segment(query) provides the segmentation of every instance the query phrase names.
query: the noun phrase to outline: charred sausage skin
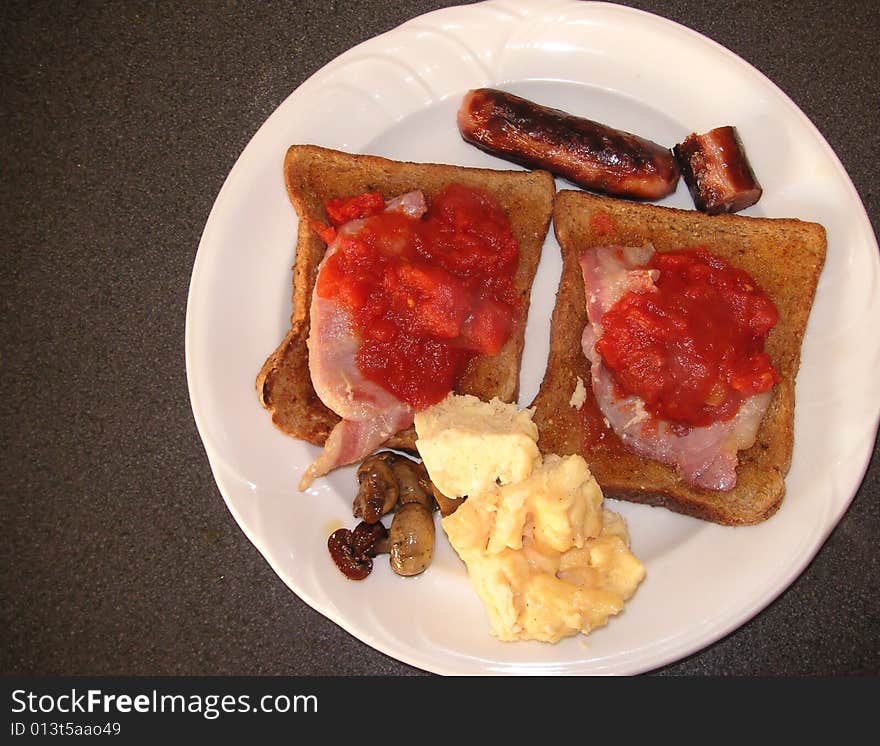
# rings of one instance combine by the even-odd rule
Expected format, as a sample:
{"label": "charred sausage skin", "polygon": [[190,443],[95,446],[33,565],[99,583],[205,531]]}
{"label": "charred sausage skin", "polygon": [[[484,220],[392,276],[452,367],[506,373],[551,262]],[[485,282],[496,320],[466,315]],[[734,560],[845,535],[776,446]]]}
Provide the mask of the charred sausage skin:
{"label": "charred sausage skin", "polygon": [[702,134],[692,133],[674,148],[674,153],[680,165],[681,172],[698,210],[711,214],[738,212],[756,203],[762,195],[762,189],[754,174],[737,131],[734,126],[723,126]]}
{"label": "charred sausage skin", "polygon": [[641,199],[658,199],[674,192],[681,172],[671,150],[644,138],[560,110],[547,107],[498,89],[482,88],[469,91],[464,97],[457,116],[458,128],[464,140],[489,153],[529,168],[545,169],[583,188],[612,195]]}

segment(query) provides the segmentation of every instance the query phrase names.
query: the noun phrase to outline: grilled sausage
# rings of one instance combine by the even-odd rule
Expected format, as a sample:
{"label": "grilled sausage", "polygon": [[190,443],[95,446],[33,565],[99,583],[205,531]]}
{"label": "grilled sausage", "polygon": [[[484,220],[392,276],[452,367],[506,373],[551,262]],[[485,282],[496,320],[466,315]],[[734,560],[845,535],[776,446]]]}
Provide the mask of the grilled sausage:
{"label": "grilled sausage", "polygon": [[679,168],[671,151],[647,139],[545,106],[500,90],[484,88],[468,91],[459,109],[457,120],[460,133],[466,141],[489,153],[530,168],[542,168],[590,190],[639,199],[659,199],[673,192],[679,180]]}
{"label": "grilled sausage", "polygon": [[744,209],[756,203],[762,195],[762,189],[752,170],[735,127],[723,126],[702,134],[692,133],[673,149],[679,163],[682,175],[698,209],[709,214],[730,213]]}

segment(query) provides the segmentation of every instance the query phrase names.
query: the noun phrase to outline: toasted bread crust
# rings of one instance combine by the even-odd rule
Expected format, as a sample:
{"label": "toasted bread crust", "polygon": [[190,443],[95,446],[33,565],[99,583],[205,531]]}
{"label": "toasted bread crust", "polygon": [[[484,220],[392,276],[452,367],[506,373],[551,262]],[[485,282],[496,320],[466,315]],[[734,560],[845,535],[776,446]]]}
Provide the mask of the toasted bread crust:
{"label": "toasted bread crust", "polygon": [[[369,155],[355,155],[309,145],[293,145],[286,153],[283,170],[288,195],[299,217],[295,264],[293,268],[293,306],[289,333],[264,363],[255,381],[260,401],[271,413],[273,422],[285,433],[321,446],[340,418],[320,401],[312,386],[308,366],[309,307],[325,245],[309,226],[311,220],[327,222],[323,205],[330,199],[379,190],[387,199],[420,188],[429,200],[446,186],[455,182],[479,188],[494,197],[509,217],[520,248],[520,260],[514,283],[523,306],[522,316],[499,355],[474,357],[456,390],[488,400],[495,396],[511,402],[518,396],[520,366],[531,288],[549,226],[555,189],[553,178],[548,172],[507,171],[467,168],[448,165],[400,162]],[[412,427],[388,441],[388,446],[414,450],[415,434]]]}
{"label": "toasted bread crust", "polygon": [[[753,524],[765,520],[777,510],[785,494],[784,478],[790,465],[793,442],[794,386],[800,359],[801,344],[827,248],[823,226],[793,219],[769,219],[730,215],[709,216],[698,212],[633,203],[565,190],[557,195],[554,210],[554,228],[563,254],[563,269],[551,326],[550,352],[545,377],[533,403],[541,451],[584,456],[606,496],[665,507],[677,512],[725,525]],[[737,486],[730,492],[700,490],[683,483],[674,469],[630,453],[606,423],[591,392],[590,365],[581,348],[581,337],[587,318],[579,255],[589,247],[604,245],[642,245],[650,242],[658,252],[703,247],[747,271],[777,305],[781,319],[767,340],[766,348],[783,380],[775,387],[772,402],[761,424],[754,447],[740,453]],[[588,397],[579,410],[568,404],[578,377],[585,383]],[[613,219],[592,220],[600,212]]]}

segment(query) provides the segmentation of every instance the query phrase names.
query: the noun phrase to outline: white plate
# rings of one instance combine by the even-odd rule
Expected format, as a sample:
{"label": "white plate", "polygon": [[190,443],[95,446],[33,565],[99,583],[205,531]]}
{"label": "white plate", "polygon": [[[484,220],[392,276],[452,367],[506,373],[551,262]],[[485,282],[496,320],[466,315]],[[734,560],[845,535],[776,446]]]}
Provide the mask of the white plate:
{"label": "white plate", "polygon": [[[370,646],[416,667],[442,674],[631,674],[647,671],[697,651],[748,620],[787,587],[807,565],[850,503],[867,467],[880,414],[880,344],[880,270],[877,245],[858,195],[830,147],[798,108],[764,76],[724,48],[671,21],[620,6],[579,2],[545,3],[505,0],[437,11],[415,19],[340,56],[300,86],[261,127],[232,170],[207,221],[193,271],[186,325],[186,357],[192,408],[219,488],[239,525],[287,585],[306,602]],[[281,160],[290,143],[311,143],[394,158],[500,168],[512,167],[465,144],[457,134],[454,115],[463,92],[488,84],[672,145],[690,132],[735,123],[764,189],[763,199],[747,214],[808,219],[822,223],[828,231],[827,260],[805,338],[798,381],[794,455],[783,506],[773,518],[754,528],[725,528],[635,504],[613,503],[629,522],[634,553],[646,563],[647,578],[623,613],[602,630],[551,646],[541,643],[502,644],[490,637],[484,612],[456,555],[442,539],[432,568],[420,578],[401,580],[381,561],[365,583],[349,582],[333,566],[324,544],[331,529],[352,523],[353,469],[340,470],[302,494],[294,486],[318,449],[280,434],[258,403],[253,382],[262,363],[287,331],[296,218],[282,185]],[[534,288],[521,381],[521,405],[530,404],[543,376],[548,346],[549,321],[561,264],[551,230]],[[693,209],[684,184],[662,203]]]}

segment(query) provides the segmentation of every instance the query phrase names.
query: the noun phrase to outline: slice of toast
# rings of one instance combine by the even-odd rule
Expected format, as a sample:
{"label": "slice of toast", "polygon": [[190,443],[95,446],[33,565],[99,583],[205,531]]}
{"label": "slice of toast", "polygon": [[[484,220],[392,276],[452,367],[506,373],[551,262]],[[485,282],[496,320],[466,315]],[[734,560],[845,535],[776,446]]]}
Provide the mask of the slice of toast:
{"label": "slice of toast", "polygon": [[[309,308],[319,265],[327,247],[310,227],[311,220],[328,223],[323,204],[328,200],[377,190],[387,199],[412,190],[422,190],[428,202],[447,185],[457,183],[481,189],[496,199],[508,216],[521,251],[514,283],[522,302],[522,314],[506,344],[496,356],[478,356],[471,361],[456,390],[488,400],[495,396],[509,402],[517,399],[520,367],[531,288],[550,221],[555,190],[554,180],[548,172],[510,171],[467,168],[449,165],[400,162],[369,155],[356,155],[309,145],[293,145],[287,152],[282,169],[288,194],[299,218],[293,279],[293,305],[290,331],[263,365],[255,381],[260,402],[271,412],[273,422],[285,433],[321,446],[340,418],[322,403],[311,384],[308,363]],[[415,430],[411,428],[391,438],[386,446],[411,450],[415,448]]]}
{"label": "slice of toast", "polygon": [[[534,403],[541,452],[583,455],[607,496],[663,507],[724,525],[753,524],[767,519],[777,510],[785,494],[784,478],[790,466],[793,443],[794,390],[802,341],[826,251],[825,229],[820,225],[792,219],[769,219],[730,215],[709,216],[698,212],[634,203],[563,190],[557,196],[554,208],[554,228],[563,254],[563,269],[551,326],[550,354],[544,379]],[[747,271],[776,304],[781,318],[767,340],[766,349],[781,377],[752,447],[739,453],[736,488],[728,492],[701,490],[682,482],[674,468],[640,457],[627,450],[607,424],[592,394],[589,362],[581,350],[581,336],[588,318],[579,255],[590,247],[605,245],[640,246],[650,242],[658,252],[703,247]],[[586,399],[579,409],[570,404],[579,377],[586,388]]]}

